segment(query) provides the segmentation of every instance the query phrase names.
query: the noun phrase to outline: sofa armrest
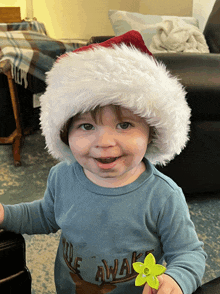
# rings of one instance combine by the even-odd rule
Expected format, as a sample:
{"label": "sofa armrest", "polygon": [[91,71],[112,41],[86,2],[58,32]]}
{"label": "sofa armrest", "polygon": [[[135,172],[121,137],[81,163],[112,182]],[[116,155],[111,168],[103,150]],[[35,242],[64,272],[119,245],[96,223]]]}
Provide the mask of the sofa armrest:
{"label": "sofa armrest", "polygon": [[163,62],[172,75],[176,76],[186,89],[187,95],[187,99],[188,103],[192,110],[192,120],[219,120],[220,106],[220,54],[214,54],[206,53],[208,54],[186,53],[158,53],[153,55],[157,60]]}
{"label": "sofa armrest", "polygon": [[155,53],[154,56],[156,59],[161,61],[167,66],[168,70],[170,70],[172,74],[180,78],[184,86],[189,87],[197,87],[203,89],[212,87],[216,87],[220,91],[220,54],[200,53]]}
{"label": "sofa armrest", "polygon": [[206,24],[203,34],[204,34],[206,41],[209,47],[211,53],[220,53],[220,1],[218,0],[216,0]]}
{"label": "sofa armrest", "polygon": [[87,45],[89,45],[95,43],[100,43],[105,41],[109,39],[115,37],[113,36],[92,36],[88,41]]}

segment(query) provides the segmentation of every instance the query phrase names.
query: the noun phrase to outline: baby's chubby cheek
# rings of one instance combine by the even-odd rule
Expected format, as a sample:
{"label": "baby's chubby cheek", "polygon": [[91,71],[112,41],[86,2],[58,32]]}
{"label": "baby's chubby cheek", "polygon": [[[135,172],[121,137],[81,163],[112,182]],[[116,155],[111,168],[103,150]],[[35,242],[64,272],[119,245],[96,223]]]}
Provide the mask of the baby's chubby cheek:
{"label": "baby's chubby cheek", "polygon": [[91,141],[87,139],[83,138],[77,139],[79,138],[69,138],[69,145],[71,150],[74,156],[75,155],[82,155],[88,153],[90,151]]}
{"label": "baby's chubby cheek", "polygon": [[135,153],[138,152],[143,152],[145,154],[147,149],[148,141],[147,139],[143,138],[134,138],[134,140],[133,138],[131,143],[130,145],[128,141],[127,144],[128,150],[129,148],[130,147]]}

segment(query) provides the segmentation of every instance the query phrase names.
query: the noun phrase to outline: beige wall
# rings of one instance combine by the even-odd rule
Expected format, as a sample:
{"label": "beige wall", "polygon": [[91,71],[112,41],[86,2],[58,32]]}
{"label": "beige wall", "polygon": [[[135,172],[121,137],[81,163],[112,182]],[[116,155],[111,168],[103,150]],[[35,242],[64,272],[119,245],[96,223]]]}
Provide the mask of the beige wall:
{"label": "beige wall", "polygon": [[187,16],[192,16],[193,0],[179,1],[181,0],[164,0],[166,1],[160,0],[152,0],[154,1],[148,0],[139,0],[140,3],[139,10],[141,13],[148,14],[168,15]]}
{"label": "beige wall", "polygon": [[[147,14],[190,16],[192,15],[193,0],[153,0],[155,1],[149,0],[32,0],[33,3],[33,16],[45,24],[47,30],[50,37],[59,39],[64,38],[71,38],[88,39],[92,36],[99,35],[115,35],[108,17],[108,9],[122,10]],[[0,6],[17,6],[21,7],[21,15],[22,19],[26,17],[26,0],[4,0],[0,0]]]}
{"label": "beige wall", "polygon": [[123,10],[151,14],[188,16],[192,16],[192,4],[193,0],[153,0],[155,1],[149,0],[33,0],[33,4],[34,16],[40,21],[45,23],[49,35],[53,38],[73,38],[88,39],[92,36],[99,35],[115,35],[108,17],[108,10],[110,9]]}

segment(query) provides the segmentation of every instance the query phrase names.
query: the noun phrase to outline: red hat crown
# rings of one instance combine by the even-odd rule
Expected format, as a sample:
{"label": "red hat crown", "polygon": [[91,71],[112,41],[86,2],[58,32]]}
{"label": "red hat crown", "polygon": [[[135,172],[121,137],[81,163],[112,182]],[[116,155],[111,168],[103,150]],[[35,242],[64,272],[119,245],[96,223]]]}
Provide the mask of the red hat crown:
{"label": "red hat crown", "polygon": [[[71,52],[77,53],[93,49],[99,46],[107,48],[113,48],[113,45],[119,45],[124,44],[129,47],[133,46],[134,47],[141,51],[141,52],[146,53],[151,56],[153,56],[153,54],[147,48],[141,35],[138,31],[132,30],[122,35],[111,38],[108,40],[101,43],[97,43],[91,44],[87,46],[84,46],[73,51]],[[57,61],[59,61],[59,59],[64,57],[67,56],[67,52],[59,57]]]}

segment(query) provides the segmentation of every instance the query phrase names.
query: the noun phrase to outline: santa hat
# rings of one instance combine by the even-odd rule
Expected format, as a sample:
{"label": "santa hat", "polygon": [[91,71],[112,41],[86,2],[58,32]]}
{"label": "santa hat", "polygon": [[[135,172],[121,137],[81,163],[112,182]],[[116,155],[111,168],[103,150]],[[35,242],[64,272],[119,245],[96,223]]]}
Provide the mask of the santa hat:
{"label": "santa hat", "polygon": [[149,125],[154,128],[155,133],[152,141],[148,146],[145,157],[152,163],[164,165],[180,153],[185,146],[188,138],[190,119],[190,109],[185,98],[186,93],[183,87],[179,82],[177,78],[173,77],[162,63],[156,61],[145,45],[140,33],[136,31],[130,31],[125,34],[108,40],[99,44],[93,44],[62,55],[47,74],[46,81],[48,85],[45,93],[41,97],[41,126],[49,153],[58,160],[72,162],[74,158],[70,149],[61,139],[60,131],[69,119],[79,113],[83,113],[91,110],[98,106],[104,106],[112,104],[121,106],[144,118]]}

